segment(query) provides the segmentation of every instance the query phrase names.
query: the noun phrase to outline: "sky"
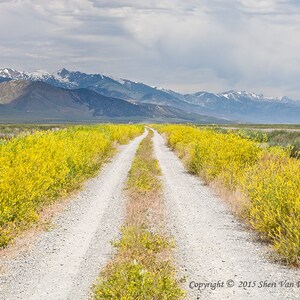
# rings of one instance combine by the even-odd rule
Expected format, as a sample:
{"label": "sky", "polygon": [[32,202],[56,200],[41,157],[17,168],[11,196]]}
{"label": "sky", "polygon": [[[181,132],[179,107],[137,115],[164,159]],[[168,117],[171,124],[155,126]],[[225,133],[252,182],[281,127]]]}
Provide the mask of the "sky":
{"label": "sky", "polygon": [[294,0],[124,0],[0,0],[0,66],[29,71],[40,69],[53,72],[64,67],[70,70],[77,70],[89,73],[102,73],[116,77],[129,79],[186,93],[201,91],[221,92],[233,89],[250,91],[271,96],[287,96],[300,101],[300,0]]}

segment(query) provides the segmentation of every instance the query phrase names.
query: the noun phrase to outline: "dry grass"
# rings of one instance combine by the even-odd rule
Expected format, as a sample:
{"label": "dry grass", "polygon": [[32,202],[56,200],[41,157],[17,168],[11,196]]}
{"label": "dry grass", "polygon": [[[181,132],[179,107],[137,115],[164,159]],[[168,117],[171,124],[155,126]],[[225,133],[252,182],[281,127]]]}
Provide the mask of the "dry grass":
{"label": "dry grass", "polygon": [[247,221],[246,216],[247,212],[247,208],[250,204],[249,200],[244,194],[241,190],[237,189],[232,191],[226,189],[222,183],[216,180],[208,184],[217,195],[227,203],[233,213],[244,221],[246,222]]}
{"label": "dry grass", "polygon": [[146,224],[151,227],[155,228],[157,230],[158,228],[162,229],[164,217],[163,212],[162,190],[160,181],[158,177],[161,173],[157,160],[153,156],[153,148],[151,140],[153,134],[151,130],[147,138],[141,144],[138,150],[137,155],[132,165],[129,175],[126,187],[127,196],[128,200],[126,206],[126,216],[125,218],[127,226],[142,226]]}

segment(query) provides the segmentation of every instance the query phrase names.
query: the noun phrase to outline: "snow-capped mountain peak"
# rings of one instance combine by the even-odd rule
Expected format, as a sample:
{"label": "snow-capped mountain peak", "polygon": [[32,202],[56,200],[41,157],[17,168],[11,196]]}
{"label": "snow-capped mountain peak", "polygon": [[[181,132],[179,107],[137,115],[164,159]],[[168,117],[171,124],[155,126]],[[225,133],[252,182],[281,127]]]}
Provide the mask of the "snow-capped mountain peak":
{"label": "snow-capped mountain peak", "polygon": [[9,68],[4,68],[6,69],[1,69],[0,72],[0,76],[4,78],[17,79],[23,75],[24,73],[25,72],[21,72],[17,70]]}
{"label": "snow-capped mountain peak", "polygon": [[252,92],[242,91],[237,91],[231,90],[229,91],[217,94],[218,97],[224,97],[230,100],[240,100],[243,96],[243,98],[247,98],[253,100],[263,100],[266,98],[261,94],[257,94]]}
{"label": "snow-capped mountain peak", "polygon": [[20,71],[8,68],[6,68],[0,70],[0,77],[12,79],[17,80],[30,80],[35,81],[47,79],[53,77],[53,75],[52,74],[48,72],[43,70],[39,70],[31,72],[28,72]]}
{"label": "snow-capped mountain peak", "polygon": [[172,90],[163,88],[164,87],[158,86],[150,86],[153,88],[159,91],[165,92],[167,93],[174,92]]}
{"label": "snow-capped mountain peak", "polygon": [[34,81],[42,80],[44,79],[53,78],[53,74],[50,73],[44,70],[36,70],[38,71],[28,72],[30,73],[25,73],[28,77],[29,78]]}

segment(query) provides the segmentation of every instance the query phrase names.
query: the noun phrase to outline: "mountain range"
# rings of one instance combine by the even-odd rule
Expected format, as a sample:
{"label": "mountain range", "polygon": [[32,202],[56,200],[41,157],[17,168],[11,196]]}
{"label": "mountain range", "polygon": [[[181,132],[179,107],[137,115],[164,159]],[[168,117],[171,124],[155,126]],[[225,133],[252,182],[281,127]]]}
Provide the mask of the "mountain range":
{"label": "mountain range", "polygon": [[9,121],[16,122],[85,122],[112,121],[127,122],[131,121],[136,122],[162,122],[166,121],[175,122],[189,122],[220,123],[219,119],[186,112],[182,110],[169,106],[150,104],[135,104],[121,99],[105,96],[91,90],[83,88],[75,89],[68,89],[57,87],[41,81],[20,80],[12,80],[0,83],[0,123]]}
{"label": "mountain range", "polygon": [[300,102],[285,97],[279,98],[269,98],[262,95],[249,92],[230,91],[216,94],[203,91],[192,94],[182,94],[174,91],[156,87],[152,87],[145,84],[124,79],[117,79],[101,74],[89,74],[62,69],[54,74],[45,71],[23,72],[11,69],[1,69],[0,74],[0,120],[9,119],[15,115],[23,119],[34,119],[77,121],[105,119],[106,120],[140,121],[216,123],[237,122],[270,123],[300,123]]}

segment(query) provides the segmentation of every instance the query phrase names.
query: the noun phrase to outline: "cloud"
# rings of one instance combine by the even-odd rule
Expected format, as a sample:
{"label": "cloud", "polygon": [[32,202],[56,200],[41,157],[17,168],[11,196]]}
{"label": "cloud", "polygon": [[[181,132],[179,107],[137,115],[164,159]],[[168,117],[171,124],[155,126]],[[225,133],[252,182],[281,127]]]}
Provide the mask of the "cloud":
{"label": "cloud", "polygon": [[15,0],[11,1],[0,1],[2,16],[0,20],[1,60],[2,67],[9,66],[22,69],[48,69],[52,71],[63,66],[88,72],[101,72],[189,92],[200,90],[220,91],[230,89],[245,89],[277,95],[285,94],[300,99],[300,91],[297,80],[300,74],[300,42],[298,38],[300,27],[300,4],[294,0],[227,0],[190,0],[186,1],[172,0],[143,0],[139,1],[127,0],[58,0],[46,1]]}

